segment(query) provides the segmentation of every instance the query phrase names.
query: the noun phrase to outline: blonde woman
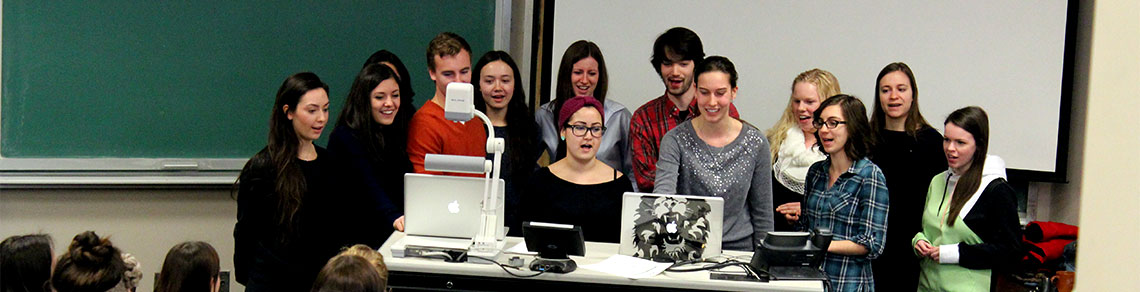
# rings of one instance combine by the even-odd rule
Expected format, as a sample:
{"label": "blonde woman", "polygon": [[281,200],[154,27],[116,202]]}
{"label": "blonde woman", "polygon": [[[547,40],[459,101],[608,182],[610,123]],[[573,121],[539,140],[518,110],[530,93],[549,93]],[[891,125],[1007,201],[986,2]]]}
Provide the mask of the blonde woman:
{"label": "blonde woman", "polygon": [[800,204],[803,200],[804,184],[808,169],[812,164],[825,158],[824,154],[816,145],[815,128],[812,124],[812,115],[822,101],[828,97],[837,95],[841,92],[839,83],[832,73],[817,68],[800,73],[793,81],[789,103],[779,121],[765,133],[770,142],[773,165],[773,203],[776,215],[774,227],[776,231],[793,231],[793,227],[788,221],[797,219],[800,213]]}

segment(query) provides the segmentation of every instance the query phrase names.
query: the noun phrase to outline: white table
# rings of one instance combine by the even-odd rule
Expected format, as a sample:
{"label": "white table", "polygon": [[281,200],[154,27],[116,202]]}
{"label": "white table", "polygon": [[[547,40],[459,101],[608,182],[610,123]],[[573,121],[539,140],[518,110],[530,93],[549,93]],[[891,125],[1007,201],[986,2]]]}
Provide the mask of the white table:
{"label": "white table", "polygon": [[[391,255],[391,245],[405,236],[403,232],[394,232],[380,249],[390,273],[389,283],[396,290],[438,290],[442,289],[492,291],[518,290],[523,289],[544,290],[570,287],[591,292],[611,290],[629,291],[644,290],[660,291],[675,290],[781,291],[823,291],[823,283],[819,281],[783,281],[761,282],[721,280],[710,280],[708,271],[688,272],[666,272],[650,278],[630,279],[581,268],[581,266],[600,262],[618,252],[618,244],[586,242],[585,257],[570,256],[580,267],[576,271],[564,274],[547,273],[531,278],[519,278],[506,273],[497,265],[466,263],[449,263],[439,259],[413,258],[396,258]],[[751,252],[726,251],[724,255],[742,258],[745,262],[750,258]],[[522,241],[522,238],[508,237],[506,246],[510,247]],[[503,254],[498,261],[504,264],[514,254]],[[536,272],[525,270],[512,273],[529,275]],[[531,256],[519,255],[529,264]]]}

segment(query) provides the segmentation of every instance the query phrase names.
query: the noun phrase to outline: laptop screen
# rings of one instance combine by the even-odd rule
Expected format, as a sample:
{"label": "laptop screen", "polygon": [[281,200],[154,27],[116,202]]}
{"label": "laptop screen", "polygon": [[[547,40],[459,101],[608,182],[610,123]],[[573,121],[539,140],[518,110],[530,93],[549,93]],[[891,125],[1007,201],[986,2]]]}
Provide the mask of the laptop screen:
{"label": "laptop screen", "polygon": [[697,260],[717,256],[721,254],[721,239],[723,226],[723,199],[716,197],[653,194],[629,192],[623,196],[621,223],[622,229],[619,250],[620,254],[664,262],[673,262]]}

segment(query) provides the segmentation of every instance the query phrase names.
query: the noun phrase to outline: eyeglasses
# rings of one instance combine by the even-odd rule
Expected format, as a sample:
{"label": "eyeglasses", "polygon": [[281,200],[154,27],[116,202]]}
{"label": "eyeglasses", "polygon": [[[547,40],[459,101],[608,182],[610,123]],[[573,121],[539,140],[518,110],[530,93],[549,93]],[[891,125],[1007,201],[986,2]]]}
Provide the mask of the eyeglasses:
{"label": "eyeglasses", "polygon": [[601,138],[607,128],[604,126],[600,126],[588,127],[584,125],[570,124],[566,124],[565,126],[571,129],[572,134],[578,137],[585,137],[587,130],[590,132],[592,136],[597,138]]}
{"label": "eyeglasses", "polygon": [[840,125],[844,125],[848,123],[846,121],[832,120],[825,121],[818,119],[815,120],[813,120],[813,124],[814,128],[819,129],[823,128],[826,125],[828,129],[834,129]]}

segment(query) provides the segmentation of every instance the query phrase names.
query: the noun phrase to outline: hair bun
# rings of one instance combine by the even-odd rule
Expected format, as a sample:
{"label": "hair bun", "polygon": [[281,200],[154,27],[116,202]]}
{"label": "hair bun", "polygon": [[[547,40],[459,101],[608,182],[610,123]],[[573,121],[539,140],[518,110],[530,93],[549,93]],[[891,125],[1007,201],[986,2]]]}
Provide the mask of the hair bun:
{"label": "hair bun", "polygon": [[69,251],[72,259],[81,264],[104,264],[110,261],[115,257],[119,255],[116,249],[111,244],[110,240],[99,238],[95,232],[91,231],[86,231],[75,236]]}

